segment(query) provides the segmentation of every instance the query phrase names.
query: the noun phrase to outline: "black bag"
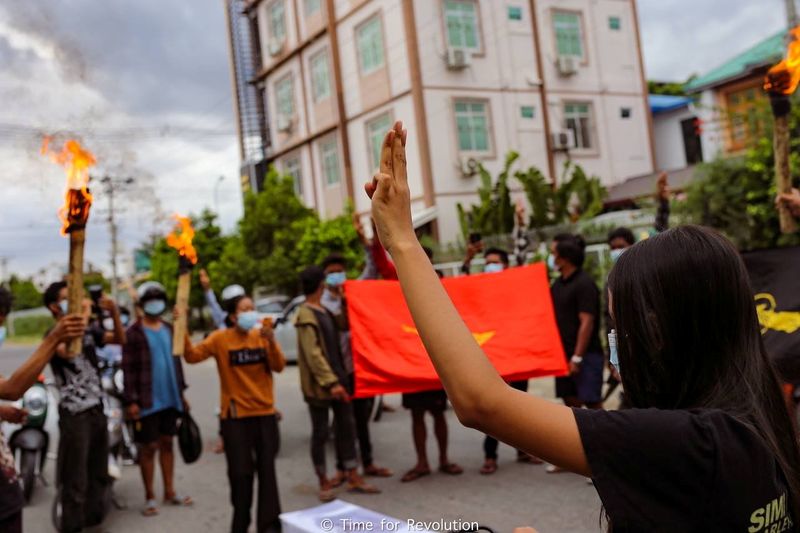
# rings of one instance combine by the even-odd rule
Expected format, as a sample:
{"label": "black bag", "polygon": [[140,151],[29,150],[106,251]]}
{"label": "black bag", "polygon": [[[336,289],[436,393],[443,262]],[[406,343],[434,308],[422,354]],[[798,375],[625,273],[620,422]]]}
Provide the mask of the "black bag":
{"label": "black bag", "polygon": [[186,464],[191,464],[198,460],[202,452],[203,443],[199,427],[189,413],[184,413],[179,420],[178,433],[178,438],[179,446],[183,459]]}

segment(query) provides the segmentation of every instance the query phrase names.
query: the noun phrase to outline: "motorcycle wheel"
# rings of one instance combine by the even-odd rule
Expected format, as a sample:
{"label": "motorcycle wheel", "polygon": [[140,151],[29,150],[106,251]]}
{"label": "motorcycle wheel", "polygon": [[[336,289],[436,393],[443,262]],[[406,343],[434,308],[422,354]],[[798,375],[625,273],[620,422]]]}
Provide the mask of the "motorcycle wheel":
{"label": "motorcycle wheel", "polygon": [[55,495],[51,509],[51,518],[54,528],[57,532],[61,532],[62,515],[61,494],[61,489],[60,484],[56,490],[56,495]]}
{"label": "motorcycle wheel", "polygon": [[37,452],[32,450],[21,450],[20,467],[20,477],[26,503],[30,502],[33,492],[36,476]]}

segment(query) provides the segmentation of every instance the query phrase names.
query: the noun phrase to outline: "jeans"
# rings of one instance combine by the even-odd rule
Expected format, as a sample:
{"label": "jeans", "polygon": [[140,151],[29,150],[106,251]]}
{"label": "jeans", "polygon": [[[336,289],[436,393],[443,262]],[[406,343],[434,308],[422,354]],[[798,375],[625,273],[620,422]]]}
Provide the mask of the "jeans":
{"label": "jeans", "polygon": [[327,406],[308,404],[312,425],[311,454],[313,465],[318,476],[327,476],[325,447],[329,433],[329,411],[333,410],[334,418],[335,445],[337,456],[337,464],[344,470],[352,470],[358,466],[355,445],[355,425],[352,404],[334,400]]}
{"label": "jeans", "polygon": [[[497,439],[486,434],[483,445],[485,457],[487,459],[497,460],[498,456],[497,452],[499,443]],[[511,387],[520,391],[527,392],[528,388],[528,379],[523,381],[515,381],[510,383]],[[518,450],[518,455],[523,455],[523,452]]]}
{"label": "jeans", "polygon": [[221,421],[221,428],[224,444],[230,488],[230,497],[234,510],[231,529],[232,533],[246,533],[250,524],[254,475],[258,475],[257,533],[263,533],[281,530],[279,515],[281,511],[275,468],[275,459],[278,443],[278,428],[275,414],[237,419],[225,419]]}
{"label": "jeans", "polygon": [[97,406],[74,415],[61,408],[59,415],[59,427],[60,433],[58,459],[58,482],[61,487],[62,519],[61,532],[68,533],[79,531],[86,527],[97,525],[103,521],[107,508],[107,489],[110,483],[108,472],[108,443],[107,420],[103,412],[102,406]]}

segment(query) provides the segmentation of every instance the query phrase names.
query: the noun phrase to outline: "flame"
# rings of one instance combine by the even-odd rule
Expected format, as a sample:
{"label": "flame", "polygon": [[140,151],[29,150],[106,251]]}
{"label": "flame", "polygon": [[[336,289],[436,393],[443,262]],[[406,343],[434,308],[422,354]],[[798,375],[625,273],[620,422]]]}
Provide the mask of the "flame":
{"label": "flame", "polygon": [[800,25],[790,30],[792,41],[788,44],[786,58],[769,69],[764,82],[764,87],[765,91],[778,94],[789,95],[793,94],[800,83]]}
{"label": "flame", "polygon": [[75,139],[67,139],[59,152],[53,151],[50,147],[52,137],[45,136],[42,143],[41,154],[47,156],[55,163],[64,167],[67,175],[67,185],[64,205],[60,208],[58,214],[62,224],[62,235],[76,228],[85,226],[89,215],[89,211],[93,198],[88,189],[89,177],[89,168],[96,164],[96,160],[93,154],[86,149]]}
{"label": "flame", "polygon": [[173,216],[177,223],[174,230],[167,236],[166,241],[169,246],[177,250],[181,256],[185,258],[193,265],[197,263],[198,259],[196,251],[192,243],[195,234],[195,230],[192,226],[190,218],[175,214]]}

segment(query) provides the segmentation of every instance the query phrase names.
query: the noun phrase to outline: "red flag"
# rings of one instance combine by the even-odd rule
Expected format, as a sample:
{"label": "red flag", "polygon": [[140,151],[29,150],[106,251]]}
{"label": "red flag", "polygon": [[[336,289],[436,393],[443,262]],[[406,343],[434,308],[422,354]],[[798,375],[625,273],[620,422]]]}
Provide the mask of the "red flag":
{"label": "red flag", "polygon": [[[567,361],[555,320],[545,264],[538,263],[530,266],[509,269],[504,272],[444,279],[443,284],[464,321],[499,373],[508,381],[537,377],[567,374]],[[382,394],[442,389],[441,384],[418,334],[397,281],[352,281],[346,283],[346,288],[356,380],[356,397],[369,397]]]}

